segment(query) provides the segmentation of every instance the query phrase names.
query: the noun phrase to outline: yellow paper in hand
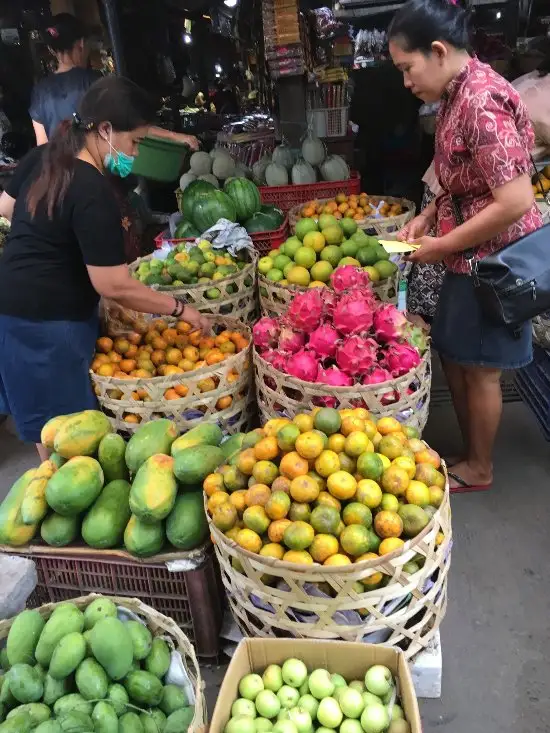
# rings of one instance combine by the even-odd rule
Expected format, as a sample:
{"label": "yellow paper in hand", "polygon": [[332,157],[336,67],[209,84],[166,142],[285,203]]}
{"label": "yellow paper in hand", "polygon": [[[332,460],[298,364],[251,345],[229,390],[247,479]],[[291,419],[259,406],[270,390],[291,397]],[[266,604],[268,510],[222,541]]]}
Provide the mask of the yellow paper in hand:
{"label": "yellow paper in hand", "polygon": [[379,244],[383,247],[388,254],[404,254],[413,252],[417,250],[420,245],[412,244],[395,240],[379,240]]}

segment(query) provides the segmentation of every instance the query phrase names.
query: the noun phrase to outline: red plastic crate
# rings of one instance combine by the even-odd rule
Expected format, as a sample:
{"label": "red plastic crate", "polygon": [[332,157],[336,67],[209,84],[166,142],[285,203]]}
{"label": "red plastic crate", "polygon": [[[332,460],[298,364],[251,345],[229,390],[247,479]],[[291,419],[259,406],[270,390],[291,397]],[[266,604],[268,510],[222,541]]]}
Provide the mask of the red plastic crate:
{"label": "red plastic crate", "polygon": [[32,608],[51,602],[61,602],[93,592],[117,596],[136,597],[175,621],[194,645],[197,657],[216,657],[219,652],[219,636],[223,615],[223,594],[217,565],[211,548],[205,554],[205,562],[196,569],[183,572],[170,572],[164,564],[126,561],[103,552],[104,557],[76,555],[70,556],[64,555],[32,553],[21,553],[36,563],[38,583],[27,602],[27,607]]}
{"label": "red plastic crate", "polygon": [[331,182],[320,182],[313,184],[309,184],[267,187],[260,187],[262,203],[276,206],[286,213],[294,206],[318,199],[331,199],[339,193],[345,193],[346,195],[359,194],[361,185],[359,172],[352,170],[350,180]]}
{"label": "red plastic crate", "polygon": [[160,249],[165,242],[172,246],[175,246],[181,243],[188,242],[194,242],[196,238],[174,239],[165,236],[166,230],[157,235],[154,240],[157,249]]}

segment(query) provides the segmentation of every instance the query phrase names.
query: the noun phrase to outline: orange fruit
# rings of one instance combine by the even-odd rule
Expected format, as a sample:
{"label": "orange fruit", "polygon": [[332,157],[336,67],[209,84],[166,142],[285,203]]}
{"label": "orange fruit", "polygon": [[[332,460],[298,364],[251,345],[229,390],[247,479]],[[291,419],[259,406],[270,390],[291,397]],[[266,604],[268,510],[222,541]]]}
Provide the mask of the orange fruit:
{"label": "orange fruit", "polygon": [[414,458],[410,458],[409,456],[399,456],[392,461],[392,465],[395,465],[407,471],[408,475],[411,480],[414,479],[415,474],[416,470],[416,466]]}
{"label": "orange fruit", "polygon": [[229,494],[224,491],[217,491],[212,494],[207,503],[207,509],[212,516],[214,510],[223,503],[229,501]]}
{"label": "orange fruit", "polygon": [[108,337],[102,337],[97,340],[96,345],[98,351],[107,354],[113,350],[113,340]]}
{"label": "orange fruit", "polygon": [[382,475],[380,482],[384,492],[399,496],[404,495],[409,485],[410,481],[409,476],[406,470],[396,465],[390,465],[390,467],[386,469]]}
{"label": "orange fruit", "polygon": [[253,469],[256,463],[256,458],[255,453],[253,448],[249,448],[242,451],[238,454],[237,461],[237,466],[240,471],[244,474],[248,476],[252,476]]}
{"label": "orange fruit", "polygon": [[199,359],[199,350],[194,346],[186,346],[183,350],[182,354],[185,359],[192,362],[197,362]]}
{"label": "orange fruit", "polygon": [[135,360],[131,359],[122,359],[120,363],[119,364],[119,368],[126,373],[129,373],[135,369],[137,365]]}
{"label": "orange fruit", "polygon": [[277,439],[273,436],[269,437],[266,437],[259,441],[253,448],[254,454],[257,460],[272,460],[278,456],[279,450]]}
{"label": "orange fruit", "polygon": [[327,478],[341,469],[341,455],[331,450],[323,450],[316,460],[315,463],[315,470],[322,478]]}
{"label": "orange fruit", "polygon": [[355,501],[347,504],[342,513],[342,519],[345,525],[354,525],[352,524],[362,525],[368,528],[372,525],[372,514],[370,509],[365,504]]}
{"label": "orange fruit", "polygon": [[341,510],[341,502],[326,491],[321,491],[318,496],[316,502],[316,506],[329,506],[335,508],[339,513]]}
{"label": "orange fruit", "polygon": [[[279,520],[285,518],[290,510],[291,502],[289,495],[282,491],[272,492],[272,493],[268,501],[265,506],[265,510],[268,517],[272,520]],[[293,481],[299,480],[298,478]]]}
{"label": "orange fruit", "polygon": [[376,481],[369,479],[361,479],[358,483],[355,499],[364,504],[371,509],[377,508],[380,504],[382,500],[382,490]]}
{"label": "orange fruit", "polygon": [[166,362],[172,365],[176,365],[182,360],[183,356],[182,352],[177,348],[172,347],[166,350]]}
{"label": "orange fruit", "polygon": [[271,461],[261,460],[256,463],[253,468],[252,475],[257,482],[263,484],[270,486],[277,477],[279,472],[279,470],[275,464]]}
{"label": "orange fruit", "polygon": [[215,381],[213,377],[208,377],[198,382],[198,387],[202,393],[206,392],[213,391],[217,386]]}
{"label": "orange fruit", "polygon": [[290,488],[291,482],[289,478],[282,476],[278,476],[274,481],[271,486],[272,492],[276,492],[280,491],[290,495]]}
{"label": "orange fruit", "polygon": [[164,351],[167,349],[168,345],[164,339],[162,337],[158,336],[153,339],[152,344],[153,348],[156,350],[160,350]]}
{"label": "orange fruit", "polygon": [[217,349],[213,349],[215,350],[210,351],[206,357],[206,363],[209,365],[213,365],[220,362],[224,360],[225,356],[222,352]]}
{"label": "orange fruit", "polygon": [[389,434],[382,437],[377,447],[377,452],[384,455],[392,461],[403,455],[404,448],[403,444],[397,434]]}
{"label": "orange fruit", "polygon": [[340,553],[336,553],[325,560],[323,564],[325,566],[336,566],[351,565],[351,559],[345,555]]}
{"label": "orange fruit", "polygon": [[350,416],[342,418],[342,423],[340,428],[340,432],[346,437],[353,432],[365,432],[365,421],[357,417]]}
{"label": "orange fruit", "polygon": [[168,323],[163,319],[157,319],[152,323],[152,327],[159,333],[161,333],[168,328]]}
{"label": "orange fruit", "polygon": [[330,557],[338,553],[339,545],[338,539],[332,535],[324,534],[319,534],[314,537],[313,542],[309,548],[309,552],[313,558],[315,562],[323,563]]}
{"label": "orange fruit", "polygon": [[252,530],[248,528],[245,528],[240,530],[237,536],[236,541],[238,545],[247,550],[254,553],[259,553],[262,547],[262,541],[260,536]]}
{"label": "orange fruit", "polygon": [[284,548],[280,544],[276,543],[268,543],[262,547],[259,554],[266,557],[276,558],[274,559],[282,560],[285,553]]}
{"label": "orange fruit", "polygon": [[164,392],[164,399],[169,400],[175,400],[180,399],[179,395],[175,391],[174,389],[169,389]]}
{"label": "orange fruit", "polygon": [[335,507],[326,505],[319,505],[312,510],[309,521],[315,531],[321,534],[328,534],[335,535],[340,523],[340,513]]}
{"label": "orange fruit", "polygon": [[327,487],[331,495],[340,500],[345,500],[350,499],[355,496],[357,486],[357,482],[353,476],[345,471],[337,471],[329,476],[327,480]]}
{"label": "orange fruit", "polygon": [[161,336],[164,340],[169,346],[175,344],[178,337],[178,333],[177,329],[173,328],[167,328],[162,332]]}
{"label": "orange fruit", "polygon": [[364,554],[369,551],[371,542],[369,531],[364,525],[352,524],[345,527],[339,536],[340,543],[344,551],[349,555],[356,557]]}
{"label": "orange fruit", "polygon": [[307,460],[301,457],[297,452],[293,451],[286,454],[281,460],[279,468],[281,474],[289,479],[293,479],[299,476],[306,475],[309,470],[309,465]]}
{"label": "orange fruit", "polygon": [[406,491],[405,497],[408,503],[422,507],[428,506],[431,503],[430,500],[431,495],[430,490],[426,484],[412,479]]}
{"label": "orange fruit", "polygon": [[106,364],[104,363],[99,365],[97,369],[97,375],[105,377],[112,377],[115,372],[115,365],[108,363]]}
{"label": "orange fruit", "polygon": [[354,458],[358,458],[362,454],[366,452],[373,452],[374,446],[368,437],[365,432],[353,431],[345,438],[345,445],[344,450],[347,455]]}
{"label": "orange fruit", "polygon": [[319,432],[312,431],[308,431],[303,433],[302,433],[296,438],[295,445],[296,452],[305,459],[310,460],[317,458],[322,452],[324,448],[325,441]]}
{"label": "orange fruit", "polygon": [[295,416],[292,422],[296,425],[302,433],[313,430],[314,424],[314,420],[311,414],[302,413]]}
{"label": "orange fruit", "polygon": [[436,486],[430,486],[429,488],[430,500],[430,504],[435,507],[439,508],[444,498],[444,491],[440,487]]}
{"label": "orange fruit", "polygon": [[316,500],[320,492],[318,484],[313,478],[307,475],[297,477],[292,480],[290,488],[290,494],[295,501],[302,503],[308,503]]}
{"label": "orange fruit", "polygon": [[119,363],[122,361],[123,357],[119,354],[113,351],[112,351],[107,354],[108,360],[112,363]]}
{"label": "orange fruit", "polygon": [[[361,578],[360,581],[367,590],[370,590],[376,588],[383,578],[383,574],[378,571],[370,571],[370,574]],[[368,552],[356,558],[355,563],[366,561],[376,560],[380,558],[375,552]]]}
{"label": "orange fruit", "polygon": [[383,417],[378,420],[376,424],[378,432],[383,435],[387,435],[391,433],[402,433],[402,426],[400,422],[395,418],[391,417]]}
{"label": "orange fruit", "polygon": [[235,507],[231,502],[226,501],[215,508],[212,514],[212,521],[215,527],[217,527],[220,531],[225,532],[234,527],[238,517],[237,509]]}
{"label": "orange fruit", "polygon": [[311,515],[311,506],[307,503],[295,502],[294,500],[291,504],[288,516],[292,521],[298,521],[309,522]]}
{"label": "orange fruit", "polygon": [[346,439],[347,438],[340,433],[335,433],[331,435],[330,434],[327,445],[327,449],[339,454],[344,450]]}
{"label": "orange fruit", "polygon": [[242,514],[246,508],[246,497],[247,491],[243,489],[244,490],[237,490],[231,493],[229,500],[231,504],[233,504],[239,513]]}
{"label": "orange fruit", "polygon": [[415,452],[415,460],[418,464],[422,463],[427,464],[431,464],[434,468],[439,469],[441,465],[441,460],[439,454],[431,448],[425,448],[419,452]]}
{"label": "orange fruit", "polygon": [[283,561],[295,564],[304,565],[312,565],[314,561],[310,554],[306,551],[302,551],[288,550],[284,555],[282,559]]}
{"label": "orange fruit", "polygon": [[224,486],[223,476],[218,473],[212,473],[207,476],[204,480],[203,484],[203,488],[207,496],[210,497],[217,491],[222,491]]}
{"label": "orange fruit", "polygon": [[158,366],[165,363],[165,352],[161,350],[154,350],[150,356],[150,361],[156,366]]}
{"label": "orange fruit", "polygon": [[312,544],[314,537],[314,530],[310,525],[303,521],[294,521],[286,529],[283,536],[283,543],[291,550],[305,550]]}
{"label": "orange fruit", "polygon": [[179,396],[181,397],[185,397],[188,393],[188,388],[186,385],[180,384],[174,386],[174,389]]}
{"label": "orange fruit", "polygon": [[259,483],[255,484],[246,491],[245,502],[248,508],[257,505],[264,507],[268,502],[272,494],[269,486]]}
{"label": "orange fruit", "polygon": [[419,463],[416,468],[415,475],[415,479],[424,483],[429,486],[436,486],[442,489],[445,489],[445,476],[440,472],[430,463]]}
{"label": "orange fruit", "polygon": [[374,528],[377,535],[382,538],[399,538],[403,531],[403,523],[401,518],[397,512],[387,511],[379,511],[374,518]]}
{"label": "orange fruit", "polygon": [[289,424],[289,420],[286,418],[272,418],[266,422],[263,428],[265,435],[269,437],[276,436],[280,429],[286,425]]}
{"label": "orange fruit", "polygon": [[139,424],[141,421],[141,417],[137,415],[133,414],[128,414],[128,413],[123,416],[123,420],[128,423],[133,424]]}
{"label": "orange fruit", "polygon": [[393,537],[391,538],[387,538],[382,541],[378,549],[378,552],[380,556],[391,553],[398,549],[402,548],[404,544],[404,541],[398,538]]}
{"label": "orange fruit", "polygon": [[267,530],[270,524],[270,520],[265,511],[264,506],[254,505],[255,506],[250,506],[243,512],[243,519],[245,526],[260,535],[264,534]]}
{"label": "orange fruit", "polygon": [[285,530],[293,523],[290,519],[285,518],[273,521],[268,528],[267,535],[271,542],[278,543],[282,542]]}

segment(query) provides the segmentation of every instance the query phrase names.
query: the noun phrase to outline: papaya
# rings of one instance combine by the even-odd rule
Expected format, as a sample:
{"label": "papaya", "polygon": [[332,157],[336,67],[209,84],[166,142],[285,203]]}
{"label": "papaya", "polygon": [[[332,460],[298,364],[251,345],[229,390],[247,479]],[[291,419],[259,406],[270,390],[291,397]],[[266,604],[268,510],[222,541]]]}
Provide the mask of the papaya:
{"label": "papaya", "polygon": [[108,688],[107,700],[113,707],[117,715],[120,716],[126,712],[126,705],[129,701],[129,697],[127,692],[121,684],[115,683]]}
{"label": "papaya", "polygon": [[71,711],[78,711],[83,712],[88,715],[91,715],[93,706],[78,693],[72,693],[60,698],[55,702],[53,707],[54,713],[57,717],[61,717]]}
{"label": "papaya", "polygon": [[223,437],[223,433],[220,427],[215,424],[203,423],[191,429],[183,435],[178,438],[172,443],[171,450],[171,455],[174,457],[184,449],[203,444],[219,446]]}
{"label": "papaya", "polygon": [[21,663],[17,663],[12,666],[8,673],[8,678],[9,690],[18,702],[23,703],[30,703],[39,701],[43,694],[43,683],[40,674],[34,668],[27,664]]}
{"label": "papaya", "polygon": [[24,524],[29,525],[33,525],[42,521],[46,515],[48,510],[45,494],[47,483],[56,471],[56,467],[52,461],[47,460],[39,466],[30,482],[27,486],[21,508],[21,516]]}
{"label": "papaya", "polygon": [[112,430],[109,420],[102,412],[95,410],[86,410],[70,417],[62,423],[55,436],[53,450],[68,459],[80,456],[92,456],[96,454],[100,443],[104,436],[113,431]]}
{"label": "papaya", "polygon": [[91,636],[91,645],[94,656],[99,663],[105,670],[111,679],[116,681],[124,678],[128,673],[131,667],[133,659],[133,649],[132,640],[129,633],[122,622],[116,618],[107,617],[100,620],[94,625]]}
{"label": "papaya", "polygon": [[37,469],[31,469],[26,472],[13,484],[6,497],[0,505],[0,544],[7,544],[15,547],[27,544],[34,536],[38,528],[38,524],[32,525],[25,525],[22,520],[21,509],[27,487],[33,479]]}
{"label": "papaya", "polygon": [[63,680],[55,680],[51,675],[47,674],[44,680],[43,702],[49,706],[53,706],[57,700],[67,695],[70,691],[70,679],[66,678]]}
{"label": "papaya", "polygon": [[55,473],[49,481],[46,488],[46,499],[49,505],[54,511],[63,516],[74,516],[82,512],[92,505],[99,495],[103,487],[104,479],[103,472],[98,461],[93,458],[85,456],[79,456],[70,460]]}
{"label": "papaya", "polygon": [[166,720],[166,716],[160,709],[156,708],[155,709],[141,713],[140,717],[143,727],[144,733],[157,733],[164,730]]}
{"label": "papaya", "polygon": [[52,418],[46,422],[41,431],[41,442],[48,450],[52,451],[54,450],[55,438],[62,425],[69,419],[70,415],[62,415]]}
{"label": "papaya", "polygon": [[76,539],[79,533],[80,525],[80,519],[78,515],[74,516],[63,516],[55,512],[51,512],[42,523],[40,531],[42,538],[46,544],[56,547],[63,547],[68,545]]}
{"label": "papaya", "polygon": [[202,492],[195,491],[179,495],[176,500],[175,505],[166,522],[166,532],[169,542],[179,549],[190,550],[199,546],[207,539],[209,530],[204,508]]}
{"label": "papaya", "polygon": [[84,612],[84,628],[88,630],[92,629],[97,622],[107,617],[112,617],[116,618],[117,614],[117,607],[111,599],[104,597],[94,599],[87,607]]}
{"label": "papaya", "polygon": [[72,710],[61,716],[58,720],[61,726],[63,733],[91,733],[94,729],[94,725],[90,715],[80,711]]}
{"label": "papaya", "polygon": [[141,670],[130,672],[124,681],[125,687],[131,699],[139,706],[156,706],[160,703],[163,693],[163,685],[159,678],[155,675],[147,671]]}
{"label": "papaya", "polygon": [[177,484],[173,472],[174,458],[163,454],[156,454],[147,459],[140,467],[137,472],[130,491],[129,504],[131,512],[139,518],[145,521],[160,521],[167,517],[174,505],[177,492]]}
{"label": "papaya", "polygon": [[134,515],[132,515],[126,527],[124,535],[124,545],[128,552],[139,557],[149,557],[159,553],[162,549],[165,543],[165,531],[163,522],[145,522]]}
{"label": "papaya", "polygon": [[226,463],[230,461],[241,451],[242,445],[245,435],[244,433],[237,433],[229,438],[220,445],[221,449],[224,454]]}
{"label": "papaya", "polygon": [[51,719],[42,723],[35,729],[34,733],[63,733],[60,723],[56,720]]}
{"label": "papaya", "polygon": [[33,725],[37,726],[51,717],[51,710],[45,703],[34,703],[24,704],[11,711],[8,714],[6,719],[9,719],[21,713],[28,714],[32,721]]}
{"label": "papaya", "polygon": [[[130,485],[126,480],[120,479],[112,481],[105,486],[98,497],[85,516],[82,525],[82,537],[89,546],[99,549],[107,549],[119,546],[122,542],[125,528],[129,520],[131,513],[129,506]],[[120,437],[108,435],[107,437]]]}
{"label": "papaya", "polygon": [[151,650],[152,644],[152,635],[147,626],[137,621],[132,620],[126,623],[126,628],[131,636],[133,647],[133,653],[134,659],[140,661],[146,658]]}
{"label": "papaya", "polygon": [[207,445],[199,445],[194,447],[185,449],[179,452],[174,459],[174,472],[179,482],[184,486],[190,486],[201,485],[204,480],[210,473],[214,473],[218,466],[225,462],[225,457],[223,452],[219,447]]}
{"label": "papaya", "polygon": [[189,702],[184,690],[176,685],[172,684],[164,685],[161,702],[159,704],[160,709],[168,716],[176,710],[181,708],[187,706]]}
{"label": "papaya", "polygon": [[49,460],[53,463],[56,469],[56,470],[62,467],[67,461],[68,460],[64,458],[57,453],[53,452],[50,456]]}
{"label": "papaya", "polygon": [[165,419],[159,419],[144,424],[134,433],[128,442],[125,453],[125,461],[130,472],[134,475],[145,461],[152,456],[158,454],[170,455],[171,446],[178,435],[178,430],[176,426],[172,421]]}
{"label": "papaya", "polygon": [[156,637],[153,641],[151,651],[145,660],[144,666],[146,670],[160,679],[163,679],[167,672],[170,666],[171,657],[169,645],[162,639]]}
{"label": "papaya", "polygon": [[86,642],[82,634],[76,631],[67,634],[62,638],[55,647],[52,656],[49,667],[49,674],[55,679],[60,680],[67,677],[76,670],[85,657],[86,653]]}
{"label": "papaya", "polygon": [[10,667],[20,663],[31,665],[35,663],[35,651],[43,629],[45,625],[45,621],[37,610],[25,610],[16,616],[9,631],[6,644],[7,656]]}
{"label": "papaya", "polygon": [[94,723],[94,729],[95,733],[118,733],[118,717],[112,705],[104,701],[100,701],[95,706],[91,716]]}
{"label": "papaya", "polygon": [[20,713],[16,715],[0,724],[0,733],[29,733],[35,726],[30,716],[26,713]]}
{"label": "papaya", "polygon": [[45,667],[49,666],[53,652],[58,642],[67,634],[73,632],[81,632],[84,627],[84,615],[74,604],[69,603],[56,607],[42,631],[36,647],[35,656],[38,663]]}
{"label": "papaya", "polygon": [[98,448],[98,459],[104,473],[106,483],[118,480],[127,480],[129,476],[125,460],[126,443],[122,436],[115,433],[108,433],[101,441]]}
{"label": "papaya", "polygon": [[164,729],[164,733],[186,733],[193,719],[194,713],[194,708],[190,706],[176,710],[167,718]]}
{"label": "papaya", "polygon": [[119,718],[119,733],[143,733],[143,727],[140,718],[136,713],[132,712],[128,712],[123,715]]}

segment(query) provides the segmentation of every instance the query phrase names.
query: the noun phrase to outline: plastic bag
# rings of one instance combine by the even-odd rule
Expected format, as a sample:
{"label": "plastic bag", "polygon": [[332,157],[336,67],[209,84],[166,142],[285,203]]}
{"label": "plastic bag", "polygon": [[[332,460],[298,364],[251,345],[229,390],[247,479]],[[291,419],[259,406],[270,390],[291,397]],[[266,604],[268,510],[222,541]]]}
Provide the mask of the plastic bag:
{"label": "plastic bag", "polygon": [[124,308],[113,300],[102,298],[100,304],[100,316],[103,328],[103,333],[107,334],[111,337],[125,336],[133,332],[141,334],[146,334],[149,323],[152,317],[148,314]]}

